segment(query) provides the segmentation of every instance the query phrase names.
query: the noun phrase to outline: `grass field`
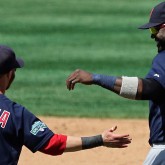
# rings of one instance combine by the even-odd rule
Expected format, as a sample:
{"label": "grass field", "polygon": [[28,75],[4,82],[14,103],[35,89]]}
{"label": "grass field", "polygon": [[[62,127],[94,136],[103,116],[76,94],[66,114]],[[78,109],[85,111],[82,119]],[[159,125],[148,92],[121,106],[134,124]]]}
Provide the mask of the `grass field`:
{"label": "grass field", "polygon": [[125,118],[146,118],[148,114],[148,102],[144,101],[132,101],[121,98],[114,94],[100,87],[94,86],[87,86],[77,85],[75,91],[67,92],[65,81],[68,75],[77,68],[81,68],[90,72],[99,73],[110,75],[122,76],[123,75],[144,77],[148,71],[150,67],[152,59],[157,52],[154,41],[151,40],[149,32],[138,30],[137,27],[148,21],[149,13],[152,7],[158,3],[154,0],[148,1],[141,0],[137,1],[133,0],[100,0],[46,0],[26,0],[4,1],[0,0],[1,5],[0,32],[1,43],[13,47],[16,53],[25,60],[26,68],[17,71],[16,80],[11,89],[6,94],[12,99],[22,104],[35,114],[40,115],[72,116],[87,117],[102,117]]}

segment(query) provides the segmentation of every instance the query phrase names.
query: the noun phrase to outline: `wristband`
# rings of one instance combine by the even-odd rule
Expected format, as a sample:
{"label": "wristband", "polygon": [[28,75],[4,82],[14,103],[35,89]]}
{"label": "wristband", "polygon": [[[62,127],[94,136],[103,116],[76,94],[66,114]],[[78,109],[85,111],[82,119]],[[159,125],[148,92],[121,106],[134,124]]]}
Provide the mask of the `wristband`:
{"label": "wristband", "polygon": [[81,137],[82,143],[82,147],[83,151],[84,149],[88,149],[100,146],[104,145],[103,144],[103,140],[102,135],[95,135],[97,136],[85,137]]}
{"label": "wristband", "polygon": [[97,74],[93,74],[92,76],[93,80],[93,84],[96,84],[103,87],[107,89],[111,89],[109,90],[113,89],[116,81],[117,77],[113,76],[109,76]]}
{"label": "wristband", "polygon": [[122,79],[122,84],[120,92],[120,96],[122,96],[126,98],[133,99],[137,98],[136,97],[137,92],[138,88],[138,78],[136,77],[127,77],[123,76]]}

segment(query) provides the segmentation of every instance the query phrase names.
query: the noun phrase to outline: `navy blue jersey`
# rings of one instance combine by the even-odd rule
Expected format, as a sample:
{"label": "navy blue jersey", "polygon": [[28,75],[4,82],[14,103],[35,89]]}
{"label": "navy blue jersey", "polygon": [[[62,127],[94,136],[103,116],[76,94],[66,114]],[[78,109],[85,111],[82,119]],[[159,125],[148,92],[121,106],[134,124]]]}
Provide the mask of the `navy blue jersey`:
{"label": "navy blue jersey", "polygon": [[24,107],[10,100],[4,95],[0,94],[0,165],[17,165],[21,150],[22,150],[22,146],[25,145],[30,151],[35,152],[39,149],[54,135],[52,131],[41,121]]}
{"label": "navy blue jersey", "polygon": [[[164,96],[160,98],[157,99],[157,101],[150,100],[149,103],[149,108],[150,110],[149,117],[150,137],[149,142],[151,144],[156,143],[160,143],[165,142],[165,94],[164,92]],[[162,51],[154,58],[152,63],[152,67],[149,72],[146,78],[150,78],[154,79],[161,84],[164,89],[165,89],[165,51]]]}

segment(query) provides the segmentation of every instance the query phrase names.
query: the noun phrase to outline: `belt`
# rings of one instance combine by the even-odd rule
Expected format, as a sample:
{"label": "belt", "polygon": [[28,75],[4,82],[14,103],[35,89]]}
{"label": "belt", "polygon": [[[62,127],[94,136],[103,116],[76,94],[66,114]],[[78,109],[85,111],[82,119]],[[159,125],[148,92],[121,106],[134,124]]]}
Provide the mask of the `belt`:
{"label": "belt", "polygon": [[161,148],[165,149],[165,143],[156,143],[155,145],[155,143],[151,145],[153,148]]}

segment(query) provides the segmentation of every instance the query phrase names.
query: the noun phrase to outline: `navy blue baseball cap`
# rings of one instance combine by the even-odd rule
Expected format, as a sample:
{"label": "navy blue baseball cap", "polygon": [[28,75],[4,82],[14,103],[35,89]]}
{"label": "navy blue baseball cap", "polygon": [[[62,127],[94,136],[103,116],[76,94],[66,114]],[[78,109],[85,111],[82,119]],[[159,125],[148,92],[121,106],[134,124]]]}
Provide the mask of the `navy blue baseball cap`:
{"label": "navy blue baseball cap", "polygon": [[165,23],[165,2],[163,2],[159,4],[152,9],[150,15],[150,19],[148,23],[143,25],[138,28],[140,29],[148,29],[152,27],[155,27],[164,23]]}
{"label": "navy blue baseball cap", "polygon": [[15,53],[12,49],[7,46],[3,45],[0,45],[0,74],[4,74],[15,68],[22,68],[24,65],[24,61],[21,59],[16,57]]}

